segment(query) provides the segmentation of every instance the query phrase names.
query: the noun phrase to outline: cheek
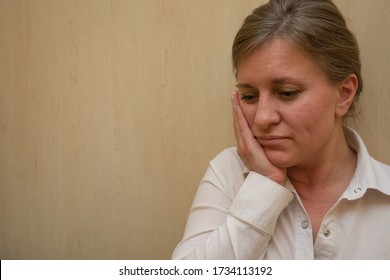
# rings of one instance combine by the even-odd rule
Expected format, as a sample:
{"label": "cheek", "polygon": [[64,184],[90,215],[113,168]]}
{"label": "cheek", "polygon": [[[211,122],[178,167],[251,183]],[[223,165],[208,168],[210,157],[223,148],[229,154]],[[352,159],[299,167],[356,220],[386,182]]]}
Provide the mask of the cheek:
{"label": "cheek", "polygon": [[335,115],[336,105],[337,101],[336,99],[337,95],[333,91],[327,90],[321,88],[317,88],[310,91],[305,97],[305,98],[294,104],[292,111],[296,113],[297,118],[310,122],[320,122],[324,119],[333,119]]}
{"label": "cheek", "polygon": [[307,104],[303,104],[287,112],[284,116],[284,120],[287,125],[297,131],[303,135],[309,135],[312,137],[318,136],[323,133],[327,133],[334,125],[334,111],[331,107],[322,105],[325,103],[318,103],[316,104],[311,103]]}

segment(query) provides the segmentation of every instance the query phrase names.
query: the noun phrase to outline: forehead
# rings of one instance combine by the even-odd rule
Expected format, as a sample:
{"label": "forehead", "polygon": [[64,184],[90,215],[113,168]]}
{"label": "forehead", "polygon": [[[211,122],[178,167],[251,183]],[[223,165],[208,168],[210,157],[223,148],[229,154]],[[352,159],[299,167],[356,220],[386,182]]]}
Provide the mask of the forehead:
{"label": "forehead", "polygon": [[303,79],[314,74],[324,75],[316,65],[312,57],[308,55],[295,44],[289,40],[285,39],[275,39],[265,43],[243,58],[237,70],[237,82],[249,82],[248,80],[265,80],[270,79],[275,80],[289,77],[292,79]]}

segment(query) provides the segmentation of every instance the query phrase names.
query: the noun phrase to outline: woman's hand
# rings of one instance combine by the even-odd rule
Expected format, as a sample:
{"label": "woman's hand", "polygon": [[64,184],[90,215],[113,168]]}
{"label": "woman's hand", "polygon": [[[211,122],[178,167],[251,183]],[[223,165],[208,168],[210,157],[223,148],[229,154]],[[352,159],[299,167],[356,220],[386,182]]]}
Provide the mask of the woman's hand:
{"label": "woman's hand", "polygon": [[239,101],[239,93],[235,91],[232,95],[233,116],[234,130],[237,143],[237,152],[241,159],[249,170],[256,172],[284,186],[286,181],[286,169],[280,168],[274,165],[270,162],[261,146],[254,137],[242,110]]}

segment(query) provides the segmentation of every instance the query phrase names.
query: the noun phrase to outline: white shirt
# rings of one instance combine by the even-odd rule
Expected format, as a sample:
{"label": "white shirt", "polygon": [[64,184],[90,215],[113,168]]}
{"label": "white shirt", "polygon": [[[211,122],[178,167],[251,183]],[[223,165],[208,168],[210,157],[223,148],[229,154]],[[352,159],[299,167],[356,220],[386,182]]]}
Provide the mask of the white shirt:
{"label": "white shirt", "polygon": [[289,181],[286,188],[255,172],[246,173],[243,163],[237,154],[236,148],[226,149],[212,160],[200,184],[189,215],[183,239],[176,248],[173,254],[172,259],[390,259],[390,167],[373,159],[369,154],[360,136],[354,130],[346,130],[348,145],[357,152],[357,166],[352,180],[337,202],[324,217],[318,234],[313,246],[311,223],[297,193]]}

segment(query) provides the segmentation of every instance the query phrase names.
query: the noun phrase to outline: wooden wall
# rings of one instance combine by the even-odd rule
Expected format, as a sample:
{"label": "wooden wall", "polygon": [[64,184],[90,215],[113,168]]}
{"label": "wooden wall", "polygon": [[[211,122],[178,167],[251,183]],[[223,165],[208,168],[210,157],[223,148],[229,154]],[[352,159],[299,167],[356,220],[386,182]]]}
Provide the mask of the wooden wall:
{"label": "wooden wall", "polygon": [[[168,259],[182,235],[188,211],[198,184],[211,158],[224,148],[235,144],[231,126],[230,95],[234,82],[230,60],[230,50],[233,37],[245,16],[254,8],[265,1],[244,0],[0,0],[0,259]],[[390,1],[336,0],[357,35],[361,46],[365,84],[359,128],[374,156],[390,165],[390,131],[388,127],[390,96],[390,32]]]}

